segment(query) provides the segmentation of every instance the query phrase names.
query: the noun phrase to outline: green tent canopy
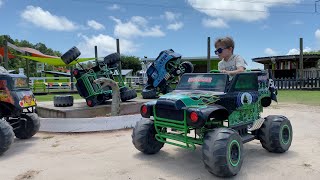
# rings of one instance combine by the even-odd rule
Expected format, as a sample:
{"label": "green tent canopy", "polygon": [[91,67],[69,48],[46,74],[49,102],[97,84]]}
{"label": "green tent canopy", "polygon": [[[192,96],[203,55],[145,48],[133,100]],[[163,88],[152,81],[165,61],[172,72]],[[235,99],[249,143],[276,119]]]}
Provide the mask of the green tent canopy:
{"label": "green tent canopy", "polygon": [[[25,55],[20,55],[14,54],[14,56],[20,57],[47,64],[57,66],[65,66],[74,65],[78,62],[82,62],[92,60],[96,58],[78,58],[77,61],[74,61],[69,64],[65,64],[60,57],[56,56],[47,55],[35,49],[27,47],[19,47],[9,42],[7,42],[7,46]],[[28,54],[28,56],[26,55],[24,54]]]}
{"label": "green tent canopy", "polygon": [[67,65],[67,64],[64,63],[61,58],[57,57],[58,58],[52,58],[38,57],[28,56],[18,55],[14,55],[16,56],[28,59],[39,62],[45,63],[50,65],[59,66],[64,66],[73,65],[77,64],[77,62],[82,62],[92,60],[96,58],[78,58],[77,61],[76,60]]}

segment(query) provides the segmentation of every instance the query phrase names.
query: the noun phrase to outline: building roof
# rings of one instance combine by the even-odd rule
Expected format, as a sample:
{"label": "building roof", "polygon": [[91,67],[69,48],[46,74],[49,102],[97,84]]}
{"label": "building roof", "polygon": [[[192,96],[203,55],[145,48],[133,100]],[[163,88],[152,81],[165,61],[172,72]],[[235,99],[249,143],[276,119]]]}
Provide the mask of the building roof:
{"label": "building roof", "polygon": [[[133,69],[122,69],[121,72],[122,76],[126,76],[127,75],[133,71]],[[118,75],[117,71],[113,73],[115,74],[113,75]]]}
{"label": "building roof", "polygon": [[[300,55],[298,54],[296,55],[289,55],[275,56],[261,57],[253,58],[252,61],[263,64],[267,64],[271,63],[271,60],[274,59],[276,61],[299,61]],[[320,53],[304,53],[303,56],[303,61],[316,61],[320,60]]]}

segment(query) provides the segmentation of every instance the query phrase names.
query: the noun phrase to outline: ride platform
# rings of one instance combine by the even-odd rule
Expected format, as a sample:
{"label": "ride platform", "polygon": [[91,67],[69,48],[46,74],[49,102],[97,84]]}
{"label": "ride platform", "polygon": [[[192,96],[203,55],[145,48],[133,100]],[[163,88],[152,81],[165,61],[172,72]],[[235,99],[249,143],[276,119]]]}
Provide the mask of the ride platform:
{"label": "ride platform", "polygon": [[[74,102],[73,106],[67,107],[55,107],[53,103],[53,101],[42,102],[38,102],[37,105],[37,112],[40,117],[45,118],[87,118],[100,117],[104,117],[109,116],[107,115],[111,113],[111,104],[112,100],[107,101],[106,104],[101,105],[97,105],[93,107],[88,107],[84,99],[76,99],[78,100],[74,100]],[[126,102],[121,102],[120,105],[120,115],[139,114],[141,105],[145,102],[149,101],[151,100],[139,98],[137,96],[137,98],[130,100]]]}

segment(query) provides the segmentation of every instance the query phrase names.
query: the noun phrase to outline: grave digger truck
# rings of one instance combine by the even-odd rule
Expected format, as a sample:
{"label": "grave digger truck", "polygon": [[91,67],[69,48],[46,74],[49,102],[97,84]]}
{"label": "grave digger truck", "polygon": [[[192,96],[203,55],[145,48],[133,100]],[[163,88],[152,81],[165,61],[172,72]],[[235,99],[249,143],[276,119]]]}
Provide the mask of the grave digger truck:
{"label": "grave digger truck", "polygon": [[[77,81],[76,85],[79,95],[85,99],[88,106],[91,107],[104,103],[108,100],[112,98],[112,92],[111,87],[108,86],[103,89],[100,84],[94,83],[94,79],[95,80],[102,77],[114,80],[117,82],[120,90],[120,98],[122,102],[124,102],[136,98],[137,96],[135,89],[129,89],[124,83],[120,70],[119,66],[120,60],[120,55],[117,53],[112,53],[105,57],[101,61],[96,58],[96,64],[94,67],[87,69],[81,68],[83,69],[74,69],[72,73],[75,77]],[[75,47],[73,47],[60,57],[67,64],[69,64],[80,56],[80,51]]]}
{"label": "grave digger truck", "polygon": [[171,49],[161,51],[155,61],[151,63],[148,67],[146,71],[147,81],[146,85],[142,91],[141,94],[144,99],[156,99],[160,93],[164,94],[168,93],[172,91],[171,84],[180,76],[185,73],[192,73],[194,69],[193,64],[188,61],[182,61],[181,57],[183,57],[178,53],[175,52]]}
{"label": "grave digger truck", "polygon": [[260,140],[263,148],[274,153],[282,153],[288,150],[292,141],[292,127],[289,120],[285,116],[279,115],[270,115],[266,117],[260,117],[264,107],[269,107],[273,99],[277,102],[276,95],[277,93],[272,80],[266,71],[262,70],[239,73],[229,81],[229,75],[215,71],[212,73],[194,73],[184,74],[181,78],[176,88],[173,92],[163,95],[159,99],[145,103],[141,107],[140,111],[143,118],[135,126],[132,133],[132,142],[136,149],[146,154],[154,154],[160,151],[164,144],[169,144],[188,149],[194,150],[197,145],[202,145],[202,154],[204,164],[207,170],[217,176],[226,177],[234,176],[240,171],[243,160],[243,144],[256,139]]}
{"label": "grave digger truck", "polygon": [[32,92],[28,86],[27,78],[25,75],[15,74],[11,74],[7,72],[4,68],[0,66],[0,155],[7,151],[13,142],[14,136],[20,139],[28,139],[35,135],[39,131],[40,125],[40,120],[36,113],[36,101],[34,96]]}

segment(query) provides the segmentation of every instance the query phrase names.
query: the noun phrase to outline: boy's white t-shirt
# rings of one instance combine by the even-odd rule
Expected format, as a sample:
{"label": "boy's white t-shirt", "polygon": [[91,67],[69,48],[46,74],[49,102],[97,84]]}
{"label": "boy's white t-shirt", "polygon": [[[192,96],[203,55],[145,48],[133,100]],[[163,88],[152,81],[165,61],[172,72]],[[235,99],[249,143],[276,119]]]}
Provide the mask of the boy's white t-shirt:
{"label": "boy's white t-shirt", "polygon": [[[218,68],[221,72],[221,70],[232,71],[237,70],[237,68],[242,66],[242,68],[243,66],[245,70],[246,68],[247,63],[246,62],[241,56],[237,55],[232,55],[229,59],[228,61],[222,60],[218,63]],[[231,81],[234,76],[235,75],[229,75],[229,80]]]}
{"label": "boy's white t-shirt", "polygon": [[241,56],[237,55],[233,55],[227,60],[229,61],[221,60],[218,64],[218,68],[221,72],[221,70],[232,71],[237,70],[237,68],[242,66],[242,68],[243,66],[245,70],[246,68],[247,63],[246,62]]}

